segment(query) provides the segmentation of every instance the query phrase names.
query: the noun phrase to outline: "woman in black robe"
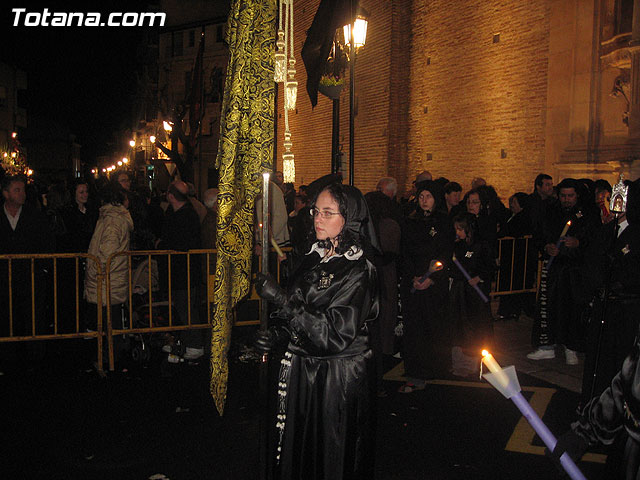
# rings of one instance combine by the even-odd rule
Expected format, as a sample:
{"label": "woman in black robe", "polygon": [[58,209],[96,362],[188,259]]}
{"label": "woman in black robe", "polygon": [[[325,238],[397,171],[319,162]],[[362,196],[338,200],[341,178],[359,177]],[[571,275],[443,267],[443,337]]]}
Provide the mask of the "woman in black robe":
{"label": "woman in black robe", "polygon": [[[446,267],[452,252],[454,236],[452,225],[445,211],[440,209],[444,202],[438,185],[430,180],[418,183],[416,193],[417,203],[415,211],[407,218],[402,230],[402,271],[401,292],[404,328],[402,343],[402,353],[407,381],[399,390],[402,394],[425,389],[426,380],[446,374],[448,366],[446,308],[448,285]],[[443,269],[437,271],[421,282],[420,280],[428,271],[432,262],[441,262]]]}
{"label": "woman in black robe", "polygon": [[367,323],[378,317],[378,303],[375,268],[369,259],[376,243],[366,203],[360,191],[353,187],[332,183],[322,189],[311,205],[316,241],[292,276],[285,292],[271,276],[258,275],[256,288],[261,296],[279,307],[276,315],[280,321],[266,332],[259,332],[256,345],[261,351],[268,351],[282,338],[289,340],[279,374],[277,426],[278,438],[276,476],[281,479],[329,480],[373,478],[374,419],[373,408],[375,377],[373,353],[370,347]]}

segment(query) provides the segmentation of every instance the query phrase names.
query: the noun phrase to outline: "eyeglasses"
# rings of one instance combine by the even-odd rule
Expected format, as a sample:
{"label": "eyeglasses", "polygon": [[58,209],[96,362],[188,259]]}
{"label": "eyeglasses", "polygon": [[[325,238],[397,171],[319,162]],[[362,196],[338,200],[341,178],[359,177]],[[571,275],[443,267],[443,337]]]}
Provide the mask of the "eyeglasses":
{"label": "eyeglasses", "polygon": [[329,219],[334,216],[338,215],[342,215],[339,212],[321,211],[316,208],[311,208],[310,211],[311,216],[314,217],[319,216],[325,219]]}

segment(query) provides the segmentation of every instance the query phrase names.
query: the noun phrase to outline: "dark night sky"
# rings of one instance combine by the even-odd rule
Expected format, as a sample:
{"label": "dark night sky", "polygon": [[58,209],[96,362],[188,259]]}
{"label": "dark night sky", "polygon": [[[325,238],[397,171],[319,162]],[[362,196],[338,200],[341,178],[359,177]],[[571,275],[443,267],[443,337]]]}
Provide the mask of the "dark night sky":
{"label": "dark night sky", "polygon": [[131,110],[131,96],[135,90],[134,74],[136,47],[144,32],[142,27],[13,27],[14,14],[10,9],[25,6],[27,12],[42,12],[45,7],[51,12],[80,12],[149,11],[145,2],[104,0],[100,2],[26,2],[26,6],[16,2],[0,9],[2,19],[0,60],[18,66],[28,73],[28,115],[43,117],[68,127],[82,145],[83,159],[89,162],[98,154],[105,152],[114,132],[130,126]]}

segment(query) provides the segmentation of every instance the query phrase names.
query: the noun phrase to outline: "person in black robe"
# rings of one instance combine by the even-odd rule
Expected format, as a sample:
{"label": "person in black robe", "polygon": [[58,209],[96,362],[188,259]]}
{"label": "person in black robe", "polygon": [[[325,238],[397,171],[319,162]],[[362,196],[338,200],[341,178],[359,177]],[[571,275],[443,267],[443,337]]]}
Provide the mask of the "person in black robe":
{"label": "person in black robe", "polygon": [[451,343],[452,373],[457,376],[464,377],[477,373],[482,349],[491,347],[493,338],[492,317],[489,303],[485,303],[474,288],[476,284],[488,299],[495,270],[495,262],[488,244],[478,239],[478,229],[475,217],[467,212],[455,217],[453,221],[457,239],[454,246],[453,255],[471,277],[469,281],[453,262],[449,265],[450,287],[448,309],[448,323],[451,329]]}
{"label": "person in black robe", "polygon": [[[566,452],[577,462],[590,447],[598,445],[619,445],[617,451],[609,455],[603,478],[610,479],[638,480],[640,475],[640,336],[637,332],[632,352],[624,360],[622,367],[612,380],[608,388],[599,396],[592,399],[582,411],[577,421],[571,424],[571,429],[559,437],[552,455],[558,464],[562,454]],[[608,460],[615,457],[615,461]]]}
{"label": "person in black robe", "polygon": [[498,216],[489,210],[489,198],[486,190],[473,189],[465,194],[462,203],[465,206],[466,212],[472,214],[475,218],[475,222],[477,226],[477,238],[475,239],[483,242],[490,248],[493,256],[497,259],[498,253],[497,244],[499,224]]}
{"label": "person in black robe", "polygon": [[279,308],[275,315],[280,320],[265,332],[259,331],[255,347],[264,352],[270,351],[282,337],[289,342],[281,364],[278,387],[276,478],[313,480],[368,479],[373,478],[375,368],[367,324],[377,318],[379,310],[375,267],[369,259],[378,248],[364,196],[355,187],[332,183],[322,189],[311,204],[314,220],[315,242],[289,281],[285,292],[271,276],[258,274],[256,288],[259,294]]}
{"label": "person in black robe", "polygon": [[[540,294],[532,334],[532,343],[538,348],[526,356],[533,361],[555,358],[555,345],[563,345],[567,365],[575,365],[579,363],[576,351],[584,350],[584,333],[583,314],[591,298],[583,276],[584,254],[588,246],[592,231],[595,226],[594,219],[583,206],[578,197],[579,185],[574,179],[567,178],[558,185],[560,202],[553,208],[548,211],[543,226],[543,236],[540,240],[548,259],[543,266]],[[570,220],[565,238],[558,245],[558,240]],[[552,266],[548,266],[552,256]]]}
{"label": "person in black robe", "polygon": [[[446,308],[448,289],[446,267],[451,257],[454,235],[452,225],[446,213],[439,208],[444,202],[437,184],[431,181],[425,181],[418,184],[416,192],[417,207],[404,224],[402,234],[402,269],[401,292],[404,328],[402,343],[402,354],[407,382],[399,388],[401,393],[408,393],[425,388],[426,380],[446,374],[448,367]],[[442,263],[442,269],[432,274],[422,282],[420,280],[429,270],[431,263],[436,261]]]}
{"label": "person in black robe", "polygon": [[584,276],[592,284],[589,288],[596,291],[587,332],[581,402],[585,404],[593,397],[599,396],[609,385],[612,379],[620,369],[625,358],[633,349],[635,333],[639,326],[640,298],[640,214],[640,183],[630,184],[626,213],[619,216],[615,222],[601,216],[601,223],[596,230],[586,255],[586,261],[584,267]]}

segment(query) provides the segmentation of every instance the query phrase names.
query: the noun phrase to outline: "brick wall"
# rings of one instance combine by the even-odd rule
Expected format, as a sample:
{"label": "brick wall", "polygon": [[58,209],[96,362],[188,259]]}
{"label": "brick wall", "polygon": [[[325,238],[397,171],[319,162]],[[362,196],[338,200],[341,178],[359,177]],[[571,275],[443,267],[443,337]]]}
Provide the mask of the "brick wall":
{"label": "brick wall", "polygon": [[[411,51],[411,87],[409,117],[409,163],[412,175],[427,168],[435,176],[443,176],[461,183],[466,191],[474,176],[481,176],[496,187],[499,195],[504,198],[517,191],[530,191],[535,177],[544,164],[544,157],[549,17],[547,1],[507,0],[469,0],[454,2],[439,0],[426,1],[414,1],[413,22],[413,47]],[[499,43],[494,43],[494,35],[500,33]],[[502,149],[507,158],[500,158]],[[433,159],[427,162],[427,154]]]}
{"label": "brick wall", "polygon": [[[401,189],[409,186],[416,173],[428,168],[435,176],[445,176],[460,183],[467,189],[473,176],[483,176],[505,199],[515,191],[530,191],[533,180],[544,164],[545,120],[549,26],[548,0],[461,0],[454,2],[442,0],[360,0],[370,14],[367,44],[358,56],[356,71],[357,114],[355,124],[355,185],[365,192],[373,189],[380,177],[391,175],[397,177]],[[296,186],[330,172],[332,103],[320,94],[318,105],[312,110],[305,88],[306,76],[299,52],[320,0],[296,0],[295,6],[298,95],[298,109],[290,118],[296,161]],[[349,94],[346,87],[342,94],[340,136],[345,156],[345,172],[348,172]],[[280,87],[277,166],[281,169],[282,136],[284,132]],[[501,41],[493,44],[493,36],[498,33]]]}

